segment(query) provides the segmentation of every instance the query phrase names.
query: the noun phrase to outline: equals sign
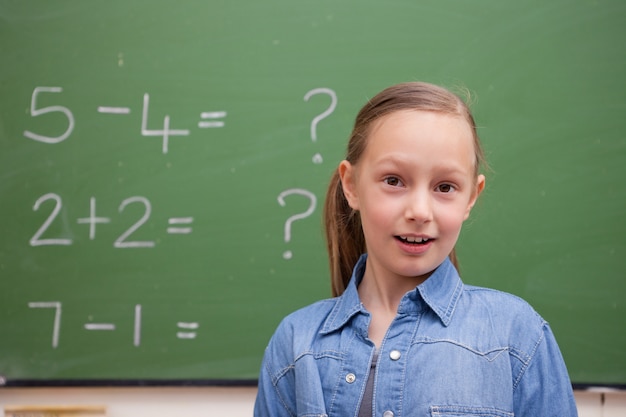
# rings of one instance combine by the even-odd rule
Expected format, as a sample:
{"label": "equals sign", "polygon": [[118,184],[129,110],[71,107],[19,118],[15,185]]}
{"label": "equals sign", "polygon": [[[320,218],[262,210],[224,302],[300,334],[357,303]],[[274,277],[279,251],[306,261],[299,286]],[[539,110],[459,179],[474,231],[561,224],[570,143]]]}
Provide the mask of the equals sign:
{"label": "equals sign", "polygon": [[227,112],[225,111],[216,111],[214,112],[201,112],[201,118],[202,120],[198,123],[198,127],[203,128],[220,128],[225,126],[225,122],[220,120],[214,120],[217,119],[226,118]]}
{"label": "equals sign", "polygon": [[182,339],[196,339],[196,331],[187,331],[189,330],[196,330],[199,328],[199,324],[196,322],[178,322],[177,327],[186,331],[181,331],[177,332],[177,338]]}
{"label": "equals sign", "polygon": [[172,234],[188,234],[192,232],[192,227],[182,227],[179,225],[190,225],[193,221],[193,217],[186,217],[174,218],[168,218],[168,225],[174,225],[167,228],[167,233]]}

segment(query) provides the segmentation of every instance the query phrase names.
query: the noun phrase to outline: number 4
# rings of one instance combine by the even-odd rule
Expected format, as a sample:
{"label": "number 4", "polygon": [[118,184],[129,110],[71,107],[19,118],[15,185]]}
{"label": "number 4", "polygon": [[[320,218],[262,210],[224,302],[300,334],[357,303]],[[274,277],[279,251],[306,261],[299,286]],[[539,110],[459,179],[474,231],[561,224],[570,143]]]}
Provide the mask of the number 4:
{"label": "number 4", "polygon": [[170,118],[167,114],[164,119],[164,125],[162,130],[153,130],[147,128],[148,121],[149,101],[149,94],[145,93],[144,96],[144,100],[142,114],[142,121],[141,132],[143,136],[162,136],[163,139],[162,144],[162,151],[164,155],[168,153],[169,136],[189,136],[189,130],[185,129],[170,129]]}
{"label": "number 4", "polygon": [[48,113],[55,112],[61,112],[68,118],[68,128],[62,135],[55,137],[44,136],[27,130],[23,132],[25,137],[38,141],[51,144],[56,144],[66,139],[72,133],[74,126],[74,117],[72,113],[68,108],[61,106],[53,106],[43,107],[39,109],[37,107],[37,97],[39,93],[58,93],[62,92],[62,87],[36,87],[33,92],[31,100],[31,106],[30,111],[32,116],[35,117]]}

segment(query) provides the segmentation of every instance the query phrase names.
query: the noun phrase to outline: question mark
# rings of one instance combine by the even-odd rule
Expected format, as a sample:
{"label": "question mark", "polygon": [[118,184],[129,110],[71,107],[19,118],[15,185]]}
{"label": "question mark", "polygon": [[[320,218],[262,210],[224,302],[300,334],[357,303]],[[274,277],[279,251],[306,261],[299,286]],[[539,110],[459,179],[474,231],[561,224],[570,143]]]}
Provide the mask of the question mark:
{"label": "question mark", "polygon": [[[337,103],[337,96],[335,92],[331,89],[327,88],[317,88],[309,91],[304,95],[304,100],[308,102],[310,97],[314,95],[321,94],[328,94],[331,98],[331,104],[325,111],[318,115],[312,120],[310,128],[311,139],[315,142],[317,139],[317,126],[320,121],[332,114],[336,107]],[[319,164],[323,163],[323,159],[320,153],[316,153],[312,159],[314,163]]]}
{"label": "question mark", "polygon": [[[294,221],[309,217],[315,210],[316,206],[316,196],[310,191],[303,189],[289,189],[279,193],[278,200],[279,204],[284,207],[286,204],[284,197],[294,194],[296,194],[304,196],[310,199],[310,204],[307,210],[301,213],[293,215],[286,220],[284,228],[284,240],[287,244],[291,239],[291,226]],[[292,252],[288,250],[283,253],[283,258],[287,260],[292,258]]]}

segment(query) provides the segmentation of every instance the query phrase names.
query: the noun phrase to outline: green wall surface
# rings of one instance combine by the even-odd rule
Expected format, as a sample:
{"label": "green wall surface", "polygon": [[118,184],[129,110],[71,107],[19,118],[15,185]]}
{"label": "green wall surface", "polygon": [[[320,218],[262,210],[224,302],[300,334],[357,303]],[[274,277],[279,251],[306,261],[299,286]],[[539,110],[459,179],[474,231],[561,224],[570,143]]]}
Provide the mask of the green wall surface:
{"label": "green wall surface", "polygon": [[0,1],[0,378],[3,382],[67,380],[170,381],[239,381],[256,379],[265,345],[283,315],[331,294],[320,218],[327,180],[342,157],[355,114],[364,102],[386,86],[403,81],[421,80],[473,91],[472,105],[490,164],[486,190],[465,228],[458,246],[464,282],[509,291],[529,301],[552,326],[575,384],[626,385],[626,186],[626,25],[626,3],[622,1],[372,0],[262,1],[4,1]]}

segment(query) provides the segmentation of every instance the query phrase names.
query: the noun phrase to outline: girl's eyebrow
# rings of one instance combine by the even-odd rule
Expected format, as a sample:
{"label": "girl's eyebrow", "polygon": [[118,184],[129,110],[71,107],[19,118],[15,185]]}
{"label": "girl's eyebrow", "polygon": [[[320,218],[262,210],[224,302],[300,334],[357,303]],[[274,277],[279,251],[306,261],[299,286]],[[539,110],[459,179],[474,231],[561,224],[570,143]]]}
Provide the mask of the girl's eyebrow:
{"label": "girl's eyebrow", "polygon": [[[418,165],[418,163],[412,158],[402,154],[387,154],[374,161],[377,165],[386,165],[386,164],[403,167],[404,166]],[[465,175],[467,172],[467,168],[457,163],[450,164],[445,162],[442,162],[432,165],[436,171],[452,174],[460,174]]]}

